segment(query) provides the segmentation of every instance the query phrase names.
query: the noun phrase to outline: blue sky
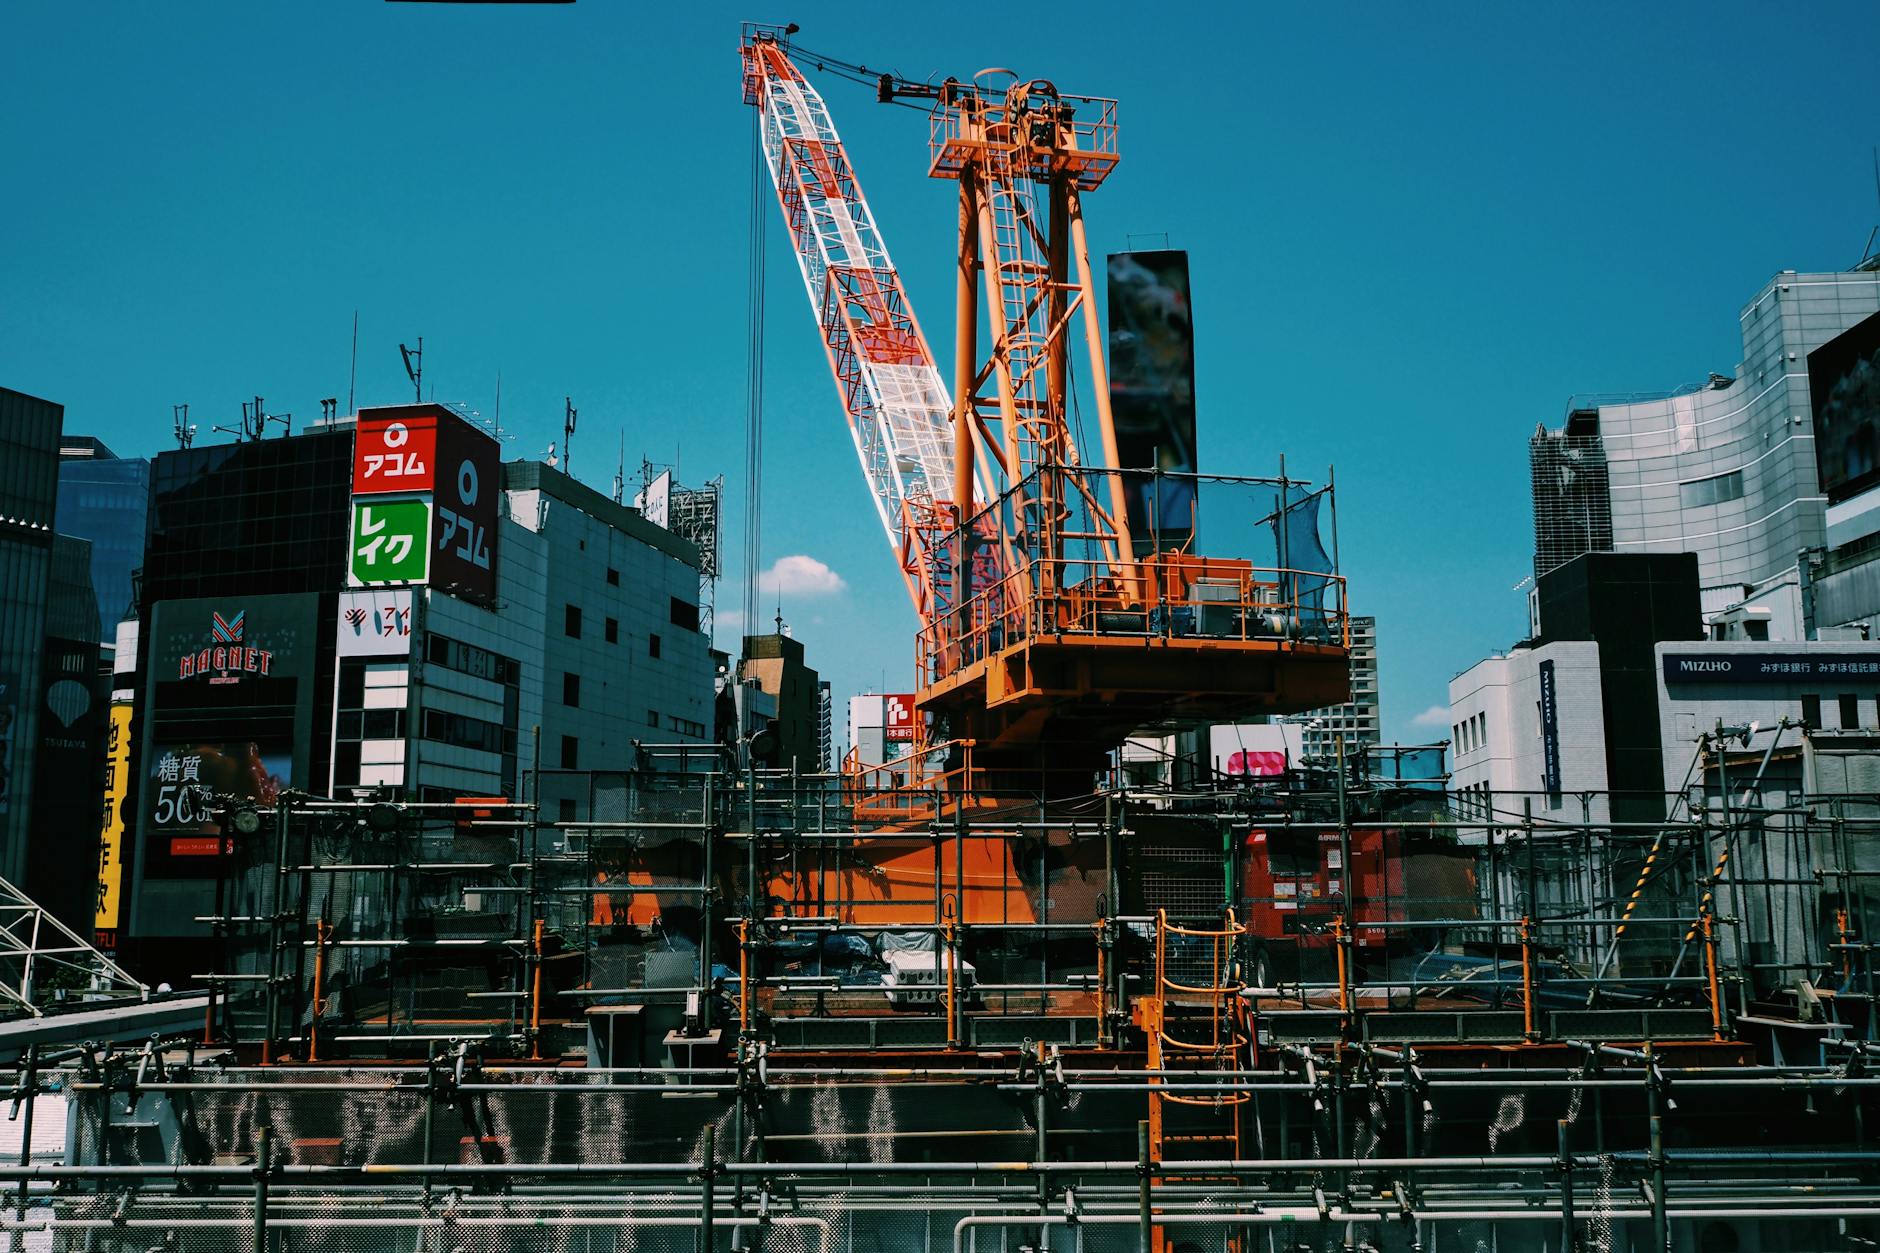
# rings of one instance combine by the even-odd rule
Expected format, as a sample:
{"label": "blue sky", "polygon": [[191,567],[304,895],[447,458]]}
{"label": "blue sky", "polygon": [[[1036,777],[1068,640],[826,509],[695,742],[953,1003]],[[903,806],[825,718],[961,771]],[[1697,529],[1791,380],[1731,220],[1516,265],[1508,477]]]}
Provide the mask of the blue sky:
{"label": "blue sky", "polygon": [[[601,0],[538,8],[322,0],[321,4],[17,2],[0,11],[0,383],[63,402],[69,431],[96,433],[126,454],[168,447],[172,404],[186,401],[205,434],[256,394],[302,421],[347,389],[353,312],[359,310],[358,403],[408,397],[396,344],[422,334],[434,397],[492,413],[499,369],[510,456],[540,455],[559,434],[564,395],[581,409],[573,469],[605,491],[623,434],[629,460],[678,461],[682,480],[728,479],[727,559],[741,559],[749,132],[735,57],[739,18],[800,22],[803,45],[921,79],[1000,65],[1120,102],[1123,165],[1088,205],[1094,252],[1168,243],[1192,252],[1203,466],[1227,474],[1337,465],[1342,553],[1357,610],[1379,616],[1385,734],[1410,741],[1438,731],[1417,723],[1458,669],[1520,636],[1531,542],[1524,441],[1576,392],[1671,387],[1737,363],[1736,309],[1777,269],[1846,268],[1877,219],[1872,5],[1076,5],[1058,26],[965,6],[797,4],[774,12]],[[866,497],[819,344],[771,202],[763,561],[810,556],[837,576],[784,600],[783,614],[839,692],[909,686],[913,617]],[[925,119],[837,79],[820,79],[923,322],[937,336],[950,327],[953,188],[925,178]],[[720,623],[736,621],[737,570],[719,590]]]}

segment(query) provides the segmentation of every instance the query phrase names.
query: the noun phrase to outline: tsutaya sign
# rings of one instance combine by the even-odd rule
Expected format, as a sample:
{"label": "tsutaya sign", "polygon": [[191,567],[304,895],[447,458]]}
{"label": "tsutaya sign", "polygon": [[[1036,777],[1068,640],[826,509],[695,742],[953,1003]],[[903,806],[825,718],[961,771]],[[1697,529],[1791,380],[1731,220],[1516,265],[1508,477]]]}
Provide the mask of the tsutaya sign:
{"label": "tsutaya sign", "polygon": [[497,441],[441,405],[423,404],[364,409],[358,413],[352,493],[353,513],[348,583],[356,587],[427,584],[488,607],[495,601],[495,551],[501,499],[501,466]]}
{"label": "tsutaya sign", "polygon": [[1668,683],[1790,683],[1853,678],[1880,679],[1880,647],[1869,647],[1858,652],[1678,653],[1667,652],[1663,657],[1663,676]]}

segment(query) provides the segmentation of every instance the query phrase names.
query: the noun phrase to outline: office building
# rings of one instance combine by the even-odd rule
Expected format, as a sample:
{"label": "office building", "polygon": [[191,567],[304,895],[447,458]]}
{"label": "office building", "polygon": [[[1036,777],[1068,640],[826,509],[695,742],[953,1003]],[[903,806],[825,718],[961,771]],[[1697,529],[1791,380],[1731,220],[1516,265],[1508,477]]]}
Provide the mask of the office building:
{"label": "office building", "polygon": [[111,646],[117,623],[132,609],[133,575],[143,563],[150,489],[150,463],[142,458],[120,458],[95,437],[66,435],[59,449],[59,489],[56,528],[60,533],[88,540],[91,546],[90,581],[95,592],[100,630],[98,642]]}
{"label": "office building", "polygon": [[554,819],[587,817],[598,774],[649,767],[645,745],[708,744],[713,711],[709,643],[699,629],[697,547],[556,470],[534,462],[501,463],[497,441],[441,405],[376,408],[300,435],[161,454],[156,461],[139,635],[142,664],[135,756],[134,834],[121,854],[126,909],[116,928],[146,976],[179,977],[202,950],[228,850],[205,792],[268,803],[285,787],[341,796],[359,789],[420,800],[530,796]]}
{"label": "office building", "polygon": [[108,680],[100,674],[100,649],[96,598],[91,579],[93,556],[89,542],[62,534],[54,535],[49,564],[42,664],[37,691],[39,732],[33,776],[31,838],[22,885],[31,897],[74,931],[83,934],[92,924],[95,892],[89,859],[75,855],[96,825],[101,791],[100,767],[105,733]]}
{"label": "office building", "polygon": [[1573,398],[1561,428],[1539,431],[1530,443],[1537,577],[1584,552],[1695,552],[1706,615],[1715,615],[1753,595],[1757,587],[1795,570],[1799,554],[1827,544],[1829,503],[1817,478],[1818,442],[1811,412],[1809,361],[1811,353],[1880,310],[1880,274],[1860,270],[1843,273],[1779,273],[1739,311],[1743,357],[1732,375],[1712,374],[1707,381],[1666,392]]}
{"label": "office building", "polygon": [[1370,616],[1353,616],[1350,621],[1350,701],[1288,718],[1302,723],[1303,757],[1334,760],[1338,752],[1337,737],[1342,736],[1347,758],[1362,757],[1369,747],[1381,743],[1380,705],[1378,679],[1376,619]]}
{"label": "office building", "polygon": [[46,617],[51,584],[58,478],[58,449],[63,417],[61,405],[0,387],[0,876],[18,884],[24,881],[31,826],[32,787],[41,732],[40,686],[44,663]]}

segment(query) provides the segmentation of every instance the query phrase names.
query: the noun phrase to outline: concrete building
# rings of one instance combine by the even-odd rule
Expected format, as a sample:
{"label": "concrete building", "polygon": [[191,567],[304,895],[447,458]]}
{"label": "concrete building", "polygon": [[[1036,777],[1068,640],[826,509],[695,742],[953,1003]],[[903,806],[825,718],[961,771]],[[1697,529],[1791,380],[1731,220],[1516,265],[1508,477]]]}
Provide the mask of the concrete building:
{"label": "concrete building", "polygon": [[794,764],[802,770],[814,770],[821,754],[821,702],[818,673],[805,665],[803,644],[782,631],[780,622],[777,633],[744,637],[740,675],[741,683],[753,684],[777,702],[773,726],[778,739],[774,764],[787,768]]}
{"label": "concrete building", "polygon": [[1662,776],[1666,747],[1661,737],[1654,646],[1660,642],[1702,640],[1695,558],[1688,554],[1585,554],[1544,574],[1537,583],[1540,628],[1535,638],[1505,654],[1486,659],[1456,677],[1450,685],[1453,787],[1464,813],[1518,819],[1527,805],[1548,816],[1581,817],[1575,793],[1606,792],[1586,815],[1595,820],[1658,821],[1666,815]]}
{"label": "concrete building", "polygon": [[91,542],[90,581],[95,592],[101,644],[112,646],[116,625],[132,608],[133,576],[143,563],[150,488],[150,462],[142,458],[120,458],[95,437],[66,435],[61,441],[59,452],[59,493],[56,525],[59,532]]}
{"label": "concrete building", "polygon": [[1347,758],[1361,756],[1371,747],[1381,743],[1381,719],[1378,677],[1376,618],[1371,616],[1355,616],[1350,619],[1350,654],[1351,698],[1348,702],[1287,717],[1303,724],[1303,753],[1306,758],[1334,759],[1337,754],[1336,736],[1343,734]]}
{"label": "concrete building", "polygon": [[1827,502],[1818,482],[1807,360],[1812,352],[1880,309],[1880,275],[1870,271],[1804,274],[1786,270],[1769,280],[1739,312],[1744,357],[1731,376],[1712,374],[1707,382],[1661,393],[1574,397],[1560,429],[1538,432],[1530,446],[1534,493],[1537,575],[1583,552],[1694,552],[1698,558],[1705,613],[1715,616],[1796,566],[1799,553],[1822,548],[1828,539]]}

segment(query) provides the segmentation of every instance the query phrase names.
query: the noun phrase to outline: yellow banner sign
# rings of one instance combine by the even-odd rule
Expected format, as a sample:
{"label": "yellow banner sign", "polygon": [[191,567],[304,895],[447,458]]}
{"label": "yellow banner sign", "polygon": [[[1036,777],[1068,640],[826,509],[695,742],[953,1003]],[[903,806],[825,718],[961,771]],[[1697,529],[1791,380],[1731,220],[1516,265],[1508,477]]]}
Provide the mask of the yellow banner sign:
{"label": "yellow banner sign", "polygon": [[125,830],[123,803],[127,792],[130,772],[132,704],[116,703],[110,707],[104,786],[98,849],[98,887],[94,921],[95,941],[102,949],[115,949],[118,937],[123,885],[123,853]]}

